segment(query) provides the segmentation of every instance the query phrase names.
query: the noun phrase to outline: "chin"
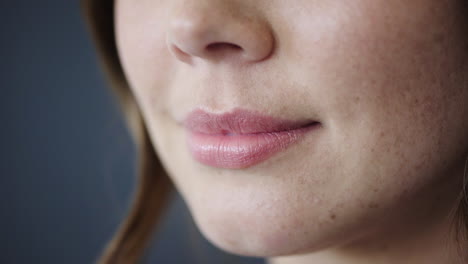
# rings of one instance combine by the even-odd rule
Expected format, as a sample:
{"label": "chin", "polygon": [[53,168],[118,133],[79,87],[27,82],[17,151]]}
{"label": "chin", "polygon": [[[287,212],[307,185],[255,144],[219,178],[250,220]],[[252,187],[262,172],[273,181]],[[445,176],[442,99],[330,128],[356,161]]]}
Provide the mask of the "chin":
{"label": "chin", "polygon": [[315,252],[334,245],[343,238],[342,233],[329,218],[323,219],[311,216],[311,212],[306,216],[299,214],[304,211],[293,207],[284,208],[281,203],[277,207],[259,206],[260,202],[255,206],[241,208],[234,205],[217,207],[216,203],[205,203],[203,207],[190,209],[198,228],[206,239],[221,250],[237,255],[253,257],[273,257]]}
{"label": "chin", "polygon": [[224,221],[217,223],[197,223],[197,225],[206,239],[214,245],[224,251],[237,255],[253,257],[271,257],[284,256],[316,252],[333,245],[333,242],[315,230],[315,234],[302,228],[293,230],[293,227],[288,227],[280,223],[286,221],[271,221],[268,223],[262,223],[251,225],[244,224],[238,219],[232,219],[230,222]]}

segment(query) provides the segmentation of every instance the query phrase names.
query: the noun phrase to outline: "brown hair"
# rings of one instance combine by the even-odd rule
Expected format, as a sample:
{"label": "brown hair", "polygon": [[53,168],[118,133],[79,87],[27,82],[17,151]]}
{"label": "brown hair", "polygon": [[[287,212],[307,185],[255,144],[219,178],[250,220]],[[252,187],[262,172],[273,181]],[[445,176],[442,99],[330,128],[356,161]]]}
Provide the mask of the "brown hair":
{"label": "brown hair", "polygon": [[[138,148],[139,156],[138,172],[139,178],[136,193],[131,210],[127,218],[122,224],[98,261],[99,264],[124,264],[137,263],[141,258],[157,223],[164,210],[173,186],[156,155],[147,130],[134,97],[129,88],[120,63],[115,42],[114,23],[114,0],[81,0],[82,8],[88,23],[109,82],[119,101],[132,136]],[[460,203],[456,211],[454,226],[457,232],[460,246],[465,245],[468,240],[468,156],[465,166],[465,175],[463,190],[460,196]],[[460,248],[463,256],[465,249]]]}
{"label": "brown hair", "polygon": [[123,222],[98,261],[101,264],[124,264],[137,263],[143,254],[156,224],[163,212],[173,186],[156,155],[155,151],[150,141],[148,132],[140,114],[138,107],[125,79],[118,56],[114,38],[114,29],[113,0],[83,0],[81,4],[100,56],[102,65],[106,72],[110,85],[117,97],[125,116],[125,119],[137,148],[139,155],[138,173],[139,177],[134,200],[127,219]]}

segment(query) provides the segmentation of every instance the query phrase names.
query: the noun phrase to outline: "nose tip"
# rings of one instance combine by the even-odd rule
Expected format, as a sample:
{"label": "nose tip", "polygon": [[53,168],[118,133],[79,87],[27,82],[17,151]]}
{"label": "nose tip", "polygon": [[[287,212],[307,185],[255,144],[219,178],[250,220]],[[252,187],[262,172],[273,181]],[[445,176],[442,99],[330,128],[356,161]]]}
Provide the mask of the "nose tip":
{"label": "nose tip", "polygon": [[258,17],[247,17],[239,12],[227,11],[220,8],[191,8],[187,7],[172,16],[167,36],[167,41],[168,47],[172,54],[180,61],[191,64],[195,58],[211,61],[229,61],[240,60],[244,62],[256,62],[264,60],[272,53],[274,46],[274,39],[270,28],[267,23]]}

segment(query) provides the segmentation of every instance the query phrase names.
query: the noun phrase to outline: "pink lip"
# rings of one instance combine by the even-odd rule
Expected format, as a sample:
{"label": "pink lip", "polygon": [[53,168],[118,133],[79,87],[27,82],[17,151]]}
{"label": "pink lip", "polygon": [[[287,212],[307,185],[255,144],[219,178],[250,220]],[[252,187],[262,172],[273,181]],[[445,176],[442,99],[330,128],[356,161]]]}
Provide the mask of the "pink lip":
{"label": "pink lip", "polygon": [[196,110],[190,113],[184,121],[184,125],[188,133],[187,141],[190,152],[195,159],[199,162],[206,165],[219,168],[239,169],[249,167],[265,161],[276,153],[284,150],[304,137],[307,132],[319,127],[320,123],[312,120],[295,121],[280,119],[241,109],[235,109],[234,111],[223,114],[214,114],[208,113],[202,110]]}

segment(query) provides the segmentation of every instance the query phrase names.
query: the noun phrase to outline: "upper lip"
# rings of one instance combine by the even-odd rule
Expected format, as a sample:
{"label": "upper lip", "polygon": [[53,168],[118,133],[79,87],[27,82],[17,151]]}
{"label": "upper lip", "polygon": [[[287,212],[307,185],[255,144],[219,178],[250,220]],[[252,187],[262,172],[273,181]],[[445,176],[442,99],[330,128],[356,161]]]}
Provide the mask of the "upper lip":
{"label": "upper lip", "polygon": [[237,108],[230,112],[218,114],[210,113],[200,109],[197,109],[189,113],[183,122],[185,128],[193,132],[216,135],[235,135],[277,132],[297,129],[320,123],[317,121],[308,119],[306,120],[290,120],[277,118],[259,113],[259,112],[238,108]]}

